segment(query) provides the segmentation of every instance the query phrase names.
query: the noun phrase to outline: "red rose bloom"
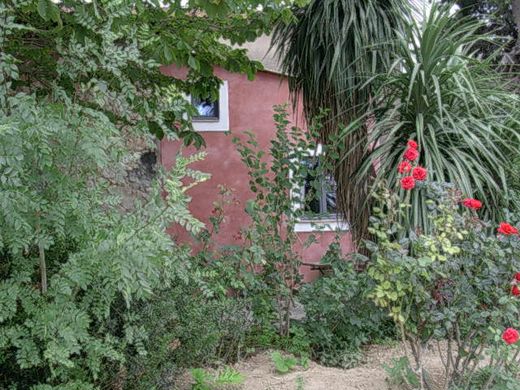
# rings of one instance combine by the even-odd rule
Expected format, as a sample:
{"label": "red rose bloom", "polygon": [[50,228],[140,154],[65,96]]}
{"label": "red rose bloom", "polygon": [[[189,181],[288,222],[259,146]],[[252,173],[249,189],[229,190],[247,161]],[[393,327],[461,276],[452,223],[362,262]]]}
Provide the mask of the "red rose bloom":
{"label": "red rose bloom", "polygon": [[410,161],[414,161],[419,157],[419,153],[416,149],[410,148],[408,148],[404,153],[403,155],[405,159]]}
{"label": "red rose bloom", "polygon": [[401,187],[406,190],[410,190],[414,188],[415,186],[415,179],[411,176],[407,176],[403,178],[402,178],[400,182],[401,183]]}
{"label": "red rose bloom", "polygon": [[498,233],[505,235],[518,235],[518,229],[509,224],[505,222],[501,222],[497,230]]}
{"label": "red rose bloom", "polygon": [[517,285],[513,285],[511,289],[511,294],[515,296],[519,296],[520,294],[520,289]]}
{"label": "red rose bloom", "polygon": [[463,200],[462,203],[465,207],[477,210],[481,208],[482,206],[482,202],[478,200],[471,198],[467,198]]}
{"label": "red rose bloom", "polygon": [[517,272],[515,275],[515,279],[516,281],[520,281],[520,272]]}
{"label": "red rose bloom", "polygon": [[419,167],[415,167],[412,172],[412,175],[414,179],[419,181],[423,181],[426,179],[427,175],[427,171],[425,168],[418,166]]}
{"label": "red rose bloom", "polygon": [[402,161],[398,166],[398,173],[401,174],[410,172],[412,168],[411,164],[407,161]]}
{"label": "red rose bloom", "polygon": [[502,335],[502,339],[509,345],[516,343],[519,339],[519,333],[516,329],[512,328],[507,328],[503,333]]}
{"label": "red rose bloom", "polygon": [[407,145],[409,148],[416,149],[418,148],[418,146],[417,142],[413,140],[409,140],[407,143]]}

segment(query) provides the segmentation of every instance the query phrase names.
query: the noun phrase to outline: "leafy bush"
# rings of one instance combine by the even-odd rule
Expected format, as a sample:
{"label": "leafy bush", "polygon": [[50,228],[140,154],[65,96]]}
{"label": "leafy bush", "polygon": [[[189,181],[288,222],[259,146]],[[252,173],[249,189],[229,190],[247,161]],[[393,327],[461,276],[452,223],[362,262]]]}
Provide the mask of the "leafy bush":
{"label": "leafy bush", "polygon": [[[202,158],[203,154],[179,158],[173,171],[161,178],[150,196],[150,202],[140,206],[131,214],[122,214],[117,196],[111,195],[102,174],[105,169],[117,170],[121,165],[119,158],[125,152],[117,137],[118,132],[105,115],[76,105],[38,104],[34,98],[22,94],[7,99],[9,114],[0,117],[0,174],[2,185],[0,196],[0,250],[2,262],[0,278],[0,387],[18,386],[25,389],[39,384],[68,389],[99,383],[105,373],[103,367],[110,362],[117,367],[122,363],[126,352],[142,353],[147,330],[137,325],[135,305],[151,298],[154,293],[185,278],[185,264],[189,254],[174,243],[164,230],[176,221],[194,232],[200,229],[201,223],[192,217],[187,210],[188,199],[184,192],[187,187],[205,179],[206,175],[189,169],[189,164]],[[193,180],[186,185],[180,180],[188,176]]]}
{"label": "leafy bush", "polygon": [[192,390],[206,390],[219,389],[225,387],[229,385],[234,385],[241,384],[244,380],[244,376],[235,370],[229,367],[225,367],[222,371],[215,375],[211,375],[206,371],[199,368],[191,370],[192,376],[195,381],[192,387]]}
{"label": "leafy bush", "polygon": [[245,299],[230,297],[206,298],[194,283],[185,284],[181,284],[159,295],[152,301],[140,308],[139,313],[144,320],[143,326],[151,330],[144,345],[149,354],[135,357],[129,361],[127,368],[128,373],[126,382],[129,389],[153,388],[158,389],[168,389],[174,386],[183,370],[192,367],[202,367],[220,363],[229,363],[237,360],[245,347],[245,339],[254,324],[250,311],[251,304]]}
{"label": "leafy bush", "polygon": [[[403,234],[400,219],[410,205],[400,202],[398,195],[383,188],[376,197],[378,204],[371,219],[371,232],[378,241],[366,243],[373,256],[367,272],[375,283],[369,294],[377,305],[388,309],[400,329],[402,338],[408,342],[410,349],[409,353],[415,375],[423,385],[430,384],[430,377],[424,368],[423,353],[429,344],[447,341],[447,352],[441,355],[445,368],[446,386],[470,386],[480,374],[491,373],[479,389],[490,389],[507,375],[516,374],[519,349],[517,333],[514,329],[503,334],[505,328],[518,326],[518,297],[520,291],[516,285],[520,277],[520,241],[516,227],[504,223],[497,229],[495,224],[480,219],[477,214],[480,204],[474,201],[462,200],[460,192],[451,185],[418,182],[414,191],[423,191],[428,200],[426,204],[432,227],[431,233],[425,233],[418,229],[410,233],[410,239]],[[482,359],[486,354],[490,359],[483,363]]]}
{"label": "leafy bush", "polygon": [[289,128],[288,114],[285,106],[276,106],[275,113],[276,132],[267,154],[259,145],[253,133],[246,133],[247,139],[243,140],[236,136],[233,140],[249,174],[249,186],[255,197],[247,203],[246,210],[252,221],[251,225],[242,232],[246,249],[243,253],[244,258],[263,286],[264,292],[260,310],[271,307],[270,311],[276,316],[278,330],[281,336],[288,336],[290,332],[290,310],[293,304],[294,290],[301,281],[299,256],[294,250],[297,239],[294,229],[296,223],[303,214],[303,208],[296,208],[290,191],[303,187],[307,175],[319,176],[313,168],[309,168],[301,162],[306,158],[317,158],[308,151],[316,150],[315,136],[319,127],[318,119],[307,132],[295,126]]}
{"label": "leafy bush", "polygon": [[383,367],[388,375],[390,383],[396,385],[402,386],[403,385],[409,386],[413,388],[416,388],[420,386],[420,384],[415,373],[411,368],[408,358],[403,356],[399,358],[393,358],[390,365],[384,364],[383,363]]}
{"label": "leafy bush", "polygon": [[290,355],[291,356],[285,356],[278,351],[276,351],[271,354],[271,359],[274,365],[277,372],[281,374],[287,373],[293,369],[297,364],[297,360],[294,356]]}
{"label": "leafy bush", "polygon": [[364,271],[365,265],[358,257],[345,258],[341,253],[341,249],[338,242],[333,242],[320,263],[331,265],[331,271],[313,282],[302,286],[299,296],[299,301],[305,306],[306,318],[302,325],[310,342],[311,350],[311,356],[323,364],[332,366],[349,367],[358,363],[361,356],[360,347],[365,344],[381,342],[388,338],[395,337],[394,326],[386,311],[379,308],[366,296],[371,287],[372,282]]}

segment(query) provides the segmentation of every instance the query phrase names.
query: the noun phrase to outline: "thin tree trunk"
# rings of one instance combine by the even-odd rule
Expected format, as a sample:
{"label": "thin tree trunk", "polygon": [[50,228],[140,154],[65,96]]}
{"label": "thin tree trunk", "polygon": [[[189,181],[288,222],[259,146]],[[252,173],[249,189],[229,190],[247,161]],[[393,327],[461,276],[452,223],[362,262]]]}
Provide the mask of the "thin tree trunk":
{"label": "thin tree trunk", "polygon": [[42,294],[46,294],[47,290],[47,271],[44,248],[42,243],[38,243],[39,253],[39,263],[40,267],[41,285],[41,292]]}
{"label": "thin tree trunk", "polygon": [[511,51],[511,59],[514,63],[515,57],[519,56],[520,50],[520,0],[512,0],[511,7],[512,5],[512,9],[513,19],[515,24],[515,28],[517,32],[517,39],[515,43],[515,45]]}
{"label": "thin tree trunk", "polygon": [[520,37],[520,0],[512,0],[512,9],[513,17],[518,35],[519,39],[517,39],[517,44],[516,42],[517,47],[519,45]]}

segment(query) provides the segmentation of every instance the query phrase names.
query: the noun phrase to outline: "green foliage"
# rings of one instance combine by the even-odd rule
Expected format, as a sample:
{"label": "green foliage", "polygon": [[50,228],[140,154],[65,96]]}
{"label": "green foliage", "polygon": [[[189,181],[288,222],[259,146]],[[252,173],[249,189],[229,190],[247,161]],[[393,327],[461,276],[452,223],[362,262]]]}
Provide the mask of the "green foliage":
{"label": "green foliage", "polygon": [[[262,65],[247,58],[245,50],[232,48],[231,44],[242,43],[267,32],[277,19],[291,20],[290,2],[248,0],[211,2],[191,1],[146,1],[8,0],[0,3],[0,257],[0,388],[89,389],[116,379],[124,383],[124,365],[143,354],[154,324],[143,320],[144,310],[158,295],[189,282],[190,252],[176,245],[165,231],[175,222],[194,234],[199,234],[204,226],[189,213],[187,190],[208,177],[189,166],[205,157],[201,152],[188,157],[178,156],[172,172],[161,172],[147,202],[137,204],[134,213],[122,213],[121,201],[110,184],[123,178],[126,151],[120,138],[121,130],[133,136],[148,134],[183,139],[185,143],[203,144],[200,134],[191,131],[190,117],[194,110],[183,94],[214,98],[220,82],[213,74],[213,65],[252,76]],[[186,81],[162,75],[160,64],[172,64],[189,69]],[[202,327],[209,312],[194,312]],[[214,339],[221,340],[227,336],[219,334]],[[170,307],[180,295],[174,295]],[[207,343],[212,349],[217,341]]]}
{"label": "green foliage", "polygon": [[[260,281],[264,284],[265,298],[264,303],[276,309],[279,332],[283,337],[290,334],[289,311],[293,302],[294,287],[301,281],[299,256],[294,250],[297,239],[294,229],[295,224],[304,212],[304,208],[294,208],[294,196],[297,190],[303,188],[307,175],[320,176],[317,172],[301,163],[306,158],[317,158],[309,152],[317,149],[313,138],[318,132],[319,125],[311,125],[308,132],[294,126],[289,129],[288,114],[285,107],[277,106],[275,111],[276,132],[267,154],[257,142],[253,133],[247,133],[247,140],[242,140],[237,137],[233,139],[243,162],[247,167],[250,179],[249,186],[255,197],[247,203],[246,210],[252,221],[251,227],[242,232],[246,242],[246,251],[244,255],[250,268],[256,271]],[[307,200],[301,198],[302,204]]]}
{"label": "green foliage", "polygon": [[[494,390],[514,390],[518,388],[518,368],[513,367],[508,370],[488,366],[476,370],[476,371],[467,387],[470,390],[477,390],[485,388],[486,385]],[[460,390],[456,386],[453,390]],[[491,382],[487,383],[491,378]]]}
{"label": "green foliage", "polygon": [[[457,4],[460,8],[460,16],[466,16],[487,22],[480,27],[480,32],[490,32],[502,38],[500,41],[494,41],[479,42],[476,49],[486,57],[490,55],[495,57],[497,49],[502,51],[501,55],[495,59],[500,62],[500,68],[506,65],[518,64],[518,54],[515,49],[518,39],[518,34],[511,0],[443,0],[443,2]],[[517,71],[512,67],[513,72]]]}
{"label": "green foliage", "polygon": [[333,242],[320,263],[331,265],[331,271],[313,282],[302,286],[299,295],[300,302],[304,305],[306,316],[302,326],[310,343],[311,351],[311,357],[328,366],[350,367],[357,364],[361,356],[360,347],[369,343],[379,343],[386,339],[395,337],[394,327],[386,312],[377,307],[367,296],[367,292],[372,288],[372,282],[364,270],[365,266],[363,259],[358,256],[345,258],[341,253],[341,249],[338,242]]}
{"label": "green foliage", "polygon": [[[477,367],[482,369],[486,367],[495,374],[489,377],[482,389],[490,388],[503,367],[506,374],[516,373],[518,346],[507,346],[500,338],[504,329],[517,326],[519,310],[517,298],[510,293],[515,276],[520,268],[520,241],[517,236],[496,235],[496,225],[487,221],[480,220],[473,210],[460,208],[460,193],[450,185],[431,183],[424,188],[429,199],[426,203],[432,228],[430,234],[417,229],[410,238],[402,239],[400,233],[404,227],[399,223],[400,216],[410,205],[399,202],[399,195],[384,189],[376,196],[377,206],[371,219],[371,232],[378,241],[365,243],[372,254],[372,260],[369,264],[368,273],[375,283],[369,294],[376,304],[389,310],[392,317],[401,330],[402,339],[409,343],[414,372],[422,383],[429,383],[430,378],[423,366],[423,351],[432,343],[447,343],[446,352],[440,356],[446,369],[445,375],[449,385],[469,386],[472,382]],[[491,358],[478,366],[485,354]],[[511,223],[519,221],[512,219]]]}
{"label": "green foliage", "polygon": [[[307,6],[295,10],[296,23],[279,24],[272,35],[286,74],[290,75],[289,86],[294,98],[293,103],[303,102],[303,109],[309,122],[320,116],[323,109],[329,110],[320,132],[320,140],[327,144],[339,135],[341,126],[349,124],[356,118],[366,112],[367,106],[374,97],[374,84],[370,82],[372,76],[386,68],[391,63],[392,44],[403,18],[407,2],[391,0],[366,0],[362,1],[340,0],[329,1],[313,0]],[[338,152],[343,158],[346,151],[355,150],[344,160],[335,161],[335,175],[338,187],[338,205],[351,225],[355,241],[365,236],[369,209],[365,203],[368,192],[368,181],[364,180],[352,186],[352,178],[359,168],[363,152],[362,140],[367,134],[366,128],[356,128],[356,132],[341,140]]]}
{"label": "green foliage", "polygon": [[281,374],[287,373],[293,369],[298,363],[296,358],[292,355],[286,356],[282,355],[279,351],[276,351],[271,354],[271,359],[274,365],[277,372]]}
{"label": "green foliage", "polygon": [[136,325],[134,305],[151,298],[156,291],[186,279],[187,251],[176,246],[164,230],[175,222],[196,233],[203,225],[187,212],[186,189],[208,177],[190,169],[188,165],[204,157],[201,153],[186,158],[180,157],[173,171],[160,176],[148,203],[139,205],[132,214],[121,214],[118,197],[111,193],[103,174],[107,169],[116,172],[122,169],[121,157],[125,152],[117,135],[118,131],[106,116],[98,111],[74,104],[39,104],[34,97],[19,94],[6,100],[9,109],[0,119],[0,174],[2,185],[0,196],[0,239],[2,263],[0,278],[0,364],[1,370],[0,385],[6,387],[13,385],[30,388],[39,384],[58,385],[65,389],[86,388],[100,382],[104,374],[103,368],[109,361],[116,366],[123,362],[126,350],[142,355],[146,329]]}
{"label": "green foliage", "polygon": [[219,389],[228,385],[237,385],[242,383],[245,379],[243,375],[237,371],[230,367],[226,367],[216,375],[212,375],[203,369],[197,368],[191,370],[191,374],[195,382],[192,386],[192,390],[208,390]]}
{"label": "green foliage", "polygon": [[383,368],[384,368],[389,378],[390,383],[401,386],[401,385],[405,385],[412,386],[412,388],[416,388],[420,386],[420,384],[416,374],[411,368],[410,363],[407,357],[402,357],[398,359],[393,357],[390,365],[383,364]]}
{"label": "green foliage", "polygon": [[[203,138],[191,130],[190,118],[194,110],[182,94],[186,93],[203,97],[215,97],[220,81],[213,73],[213,66],[218,66],[233,72],[244,72],[252,79],[256,71],[263,68],[260,63],[248,59],[244,49],[232,48],[231,44],[244,43],[268,32],[276,20],[291,21],[290,2],[251,0],[209,2],[194,0],[184,2],[176,0],[166,1],[93,1],[65,0],[58,2],[47,0],[7,0],[0,5],[0,46],[2,54],[0,69],[0,106],[5,105],[5,97],[21,91],[27,91],[62,102],[71,102],[105,112],[113,123],[130,125],[134,131],[149,131],[158,136],[181,137],[188,143],[203,144]],[[159,67],[164,64],[174,64],[189,70],[186,81],[162,75]]]}
{"label": "green foliage", "polygon": [[304,390],[305,382],[303,377],[302,376],[298,376],[296,379],[296,390]]}
{"label": "green foliage", "polygon": [[[434,3],[421,24],[416,18],[409,23],[400,35],[395,48],[392,65],[387,72],[373,79],[378,88],[374,93],[373,109],[357,122],[352,122],[345,130],[345,135],[355,131],[369,117],[375,118],[374,126],[361,143],[365,146],[365,157],[352,186],[364,185],[366,176],[377,165],[374,189],[384,180],[390,188],[397,188],[399,178],[397,168],[409,139],[418,140],[421,154],[419,164],[427,168],[429,180],[456,183],[466,195],[486,199],[487,212],[496,220],[501,214],[501,208],[509,206],[507,172],[510,166],[510,160],[519,154],[518,96],[508,91],[506,77],[494,70],[491,59],[483,60],[475,56],[473,48],[477,42],[492,39],[491,35],[481,35],[474,33],[482,25],[467,18],[455,18],[449,8]],[[426,201],[427,197],[424,190],[416,190],[411,195],[412,208],[407,217],[410,228],[419,227],[427,232],[431,227]]]}
{"label": "green foliage", "polygon": [[[135,356],[130,358],[127,367],[128,374],[125,388],[138,390],[143,388],[166,389],[174,387],[183,369],[198,366],[207,366],[221,362],[230,363],[240,358],[241,351],[245,349],[246,337],[252,330],[254,322],[250,312],[251,303],[244,298],[222,297],[207,298],[197,285],[193,272],[189,283],[179,285],[158,295],[151,301],[139,308],[142,326],[150,330],[144,346],[150,353],[144,356]],[[192,272],[195,267],[189,267]]]}

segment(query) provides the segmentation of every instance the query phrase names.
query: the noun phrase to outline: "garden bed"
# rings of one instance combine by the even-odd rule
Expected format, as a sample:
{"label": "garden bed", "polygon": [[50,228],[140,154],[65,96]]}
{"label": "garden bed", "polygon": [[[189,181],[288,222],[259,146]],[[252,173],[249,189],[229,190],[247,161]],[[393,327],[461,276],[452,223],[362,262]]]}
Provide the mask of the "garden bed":
{"label": "garden bed", "polygon": [[[278,374],[275,370],[269,352],[263,352],[235,365],[235,369],[245,376],[245,382],[237,388],[251,390],[328,390],[332,389],[351,390],[392,390],[403,389],[403,386],[392,385],[388,379],[389,376],[382,365],[392,365],[392,360],[404,356],[404,351],[401,345],[395,346],[370,346],[365,351],[365,359],[357,368],[345,369],[325,367],[312,361],[308,368],[297,367],[287,374]],[[430,350],[425,358],[426,367],[428,371],[437,381],[441,382],[444,369],[436,351]],[[188,384],[181,390],[186,390],[190,388]]]}

